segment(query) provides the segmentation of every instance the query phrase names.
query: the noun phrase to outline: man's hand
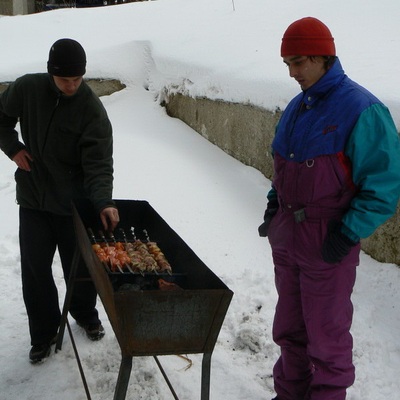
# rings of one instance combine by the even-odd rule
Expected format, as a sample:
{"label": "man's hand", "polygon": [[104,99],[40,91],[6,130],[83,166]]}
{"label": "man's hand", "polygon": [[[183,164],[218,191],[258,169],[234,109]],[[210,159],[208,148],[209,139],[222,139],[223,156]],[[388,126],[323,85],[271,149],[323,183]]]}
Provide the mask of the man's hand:
{"label": "man's hand", "polygon": [[112,232],[115,228],[120,220],[118,210],[114,207],[108,207],[103,209],[100,213],[100,217],[104,227],[105,231]]}
{"label": "man's hand", "polygon": [[20,169],[27,171],[31,171],[30,162],[34,161],[33,160],[32,156],[27,152],[28,151],[24,149],[20,151],[19,151],[12,159]]}

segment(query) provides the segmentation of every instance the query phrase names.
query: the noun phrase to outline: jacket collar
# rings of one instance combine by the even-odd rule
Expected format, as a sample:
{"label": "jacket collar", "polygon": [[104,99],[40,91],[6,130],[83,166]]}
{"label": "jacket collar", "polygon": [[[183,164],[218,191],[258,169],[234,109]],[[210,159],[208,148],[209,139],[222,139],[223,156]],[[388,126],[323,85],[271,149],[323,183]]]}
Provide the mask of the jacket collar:
{"label": "jacket collar", "polygon": [[306,105],[311,106],[318,100],[323,97],[328,93],[342,81],[345,76],[345,74],[340,62],[338,58],[336,60],[330,69],[323,75],[319,81],[318,81],[308,89],[303,92],[303,101]]}
{"label": "jacket collar", "polygon": [[51,88],[57,95],[57,97],[61,97],[66,99],[70,99],[74,98],[79,95],[85,90],[84,88],[86,84],[85,83],[83,79],[82,82],[77,91],[74,95],[70,96],[65,96],[58,88],[55,83],[52,75],[50,74],[48,74],[50,84]]}

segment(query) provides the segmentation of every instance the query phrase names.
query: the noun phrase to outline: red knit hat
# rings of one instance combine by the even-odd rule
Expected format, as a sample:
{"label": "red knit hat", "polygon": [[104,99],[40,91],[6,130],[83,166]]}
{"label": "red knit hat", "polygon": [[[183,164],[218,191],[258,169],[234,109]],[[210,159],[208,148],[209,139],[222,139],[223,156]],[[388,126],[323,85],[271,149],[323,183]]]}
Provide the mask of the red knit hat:
{"label": "red knit hat", "polygon": [[282,39],[281,52],[281,56],[284,57],[292,55],[309,56],[334,56],[336,55],[334,39],[328,27],[318,19],[311,17],[306,17],[292,23],[286,30]]}

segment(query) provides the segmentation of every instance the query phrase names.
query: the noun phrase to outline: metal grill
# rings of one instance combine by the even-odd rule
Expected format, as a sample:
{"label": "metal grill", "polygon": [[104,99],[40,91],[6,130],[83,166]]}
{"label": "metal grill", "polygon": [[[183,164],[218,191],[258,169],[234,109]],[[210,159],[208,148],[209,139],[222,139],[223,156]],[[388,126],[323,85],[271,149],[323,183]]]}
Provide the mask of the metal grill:
{"label": "metal grill", "polygon": [[[93,250],[88,228],[95,232],[101,229],[100,220],[88,202],[76,202],[73,211],[74,222],[79,251],[85,262],[106,312],[120,347],[122,359],[115,391],[114,400],[123,400],[126,396],[132,365],[132,356],[154,356],[158,365],[157,355],[190,354],[203,353],[202,369],[201,400],[208,400],[210,395],[210,372],[211,356],[224,319],[230,303],[233,293],[196,255],[177,234],[146,201],[130,200],[116,200],[121,222],[115,231],[115,240],[127,240],[118,236],[118,232],[129,232],[133,226],[136,232],[146,231],[149,237],[159,245],[172,267],[172,274],[142,273],[135,273],[131,270],[113,273],[104,266]],[[157,290],[156,281],[161,278],[177,284],[182,290],[167,291]],[[138,282],[149,289],[125,290],[130,287],[138,287]],[[63,315],[69,310],[67,297]],[[167,380],[174,397],[177,398],[170,384]]]}

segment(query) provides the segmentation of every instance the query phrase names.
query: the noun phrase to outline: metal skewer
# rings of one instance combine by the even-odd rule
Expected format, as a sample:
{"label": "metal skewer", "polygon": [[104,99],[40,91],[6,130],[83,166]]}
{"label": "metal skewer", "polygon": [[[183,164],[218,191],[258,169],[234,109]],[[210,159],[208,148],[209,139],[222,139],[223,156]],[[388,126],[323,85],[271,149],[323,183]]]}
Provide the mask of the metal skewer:
{"label": "metal skewer", "polygon": [[[151,240],[146,229],[144,229],[143,232],[145,236],[147,243],[151,243]],[[172,271],[169,269],[161,269],[160,265],[158,263],[156,259],[157,264],[160,268],[162,272],[166,272],[165,271],[170,275],[172,275]],[[163,254],[161,250],[156,242],[154,242],[157,246],[161,253]],[[158,274],[158,271],[155,271],[156,274]],[[167,262],[166,258],[165,259]],[[165,258],[165,255],[164,256]]]}
{"label": "metal skewer", "polygon": [[[94,234],[91,228],[88,228],[87,230],[89,235],[92,242],[92,244],[98,244]],[[99,260],[106,270],[107,272],[111,273],[111,271],[107,263],[108,262],[102,261],[99,258]]]}
{"label": "metal skewer", "polygon": [[[119,229],[122,234],[123,238],[125,242],[125,244],[128,244],[126,236],[124,230],[121,228]],[[133,274],[134,274],[134,271],[133,271],[128,263],[124,263],[124,267],[125,265],[129,271]],[[116,240],[112,232],[110,232],[110,237],[114,242],[116,246]]]}
{"label": "metal skewer", "polygon": [[[146,246],[140,239],[138,239],[135,233],[135,229],[133,226],[130,228],[133,238],[133,239],[135,242],[137,241]],[[139,268],[138,269],[143,276],[144,274],[144,272],[154,272],[157,274],[155,270],[149,269],[146,267],[145,271],[144,271]],[[147,250],[147,247],[146,248]]]}
{"label": "metal skewer", "polygon": [[[126,245],[127,247],[129,244],[129,243],[126,236],[125,231],[121,228],[120,227],[120,232],[121,232]],[[137,268],[136,268],[142,276],[144,276],[144,272]],[[135,273],[135,271],[133,271],[129,266],[129,270],[133,273]],[[133,232],[132,230],[135,228],[131,227],[131,231]],[[135,239],[135,236],[132,237]],[[134,233],[133,234],[134,236]],[[128,254],[129,256],[129,253]]]}
{"label": "metal skewer", "polygon": [[[99,234],[101,238],[104,242],[107,248],[109,248],[110,247],[104,234],[101,230],[99,230]],[[118,263],[115,264],[118,269],[122,274],[124,273],[122,269]],[[112,269],[111,259],[110,261],[110,266]]]}

